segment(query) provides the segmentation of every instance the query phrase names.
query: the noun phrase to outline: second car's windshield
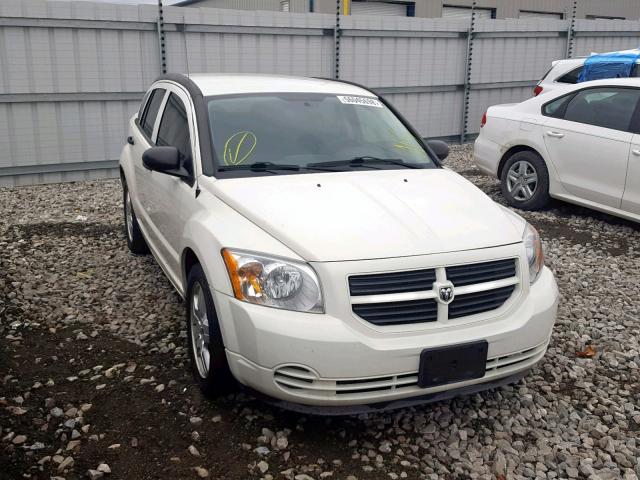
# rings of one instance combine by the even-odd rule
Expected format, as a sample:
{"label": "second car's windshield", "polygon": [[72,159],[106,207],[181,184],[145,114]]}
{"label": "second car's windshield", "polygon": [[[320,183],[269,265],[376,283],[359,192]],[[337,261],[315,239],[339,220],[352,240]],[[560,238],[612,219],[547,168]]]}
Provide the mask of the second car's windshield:
{"label": "second car's windshield", "polygon": [[218,172],[244,171],[245,176],[251,169],[283,172],[300,171],[335,171],[357,169],[407,168],[427,168],[435,166],[429,155],[398,118],[379,100],[373,97],[299,93],[271,93],[238,96],[212,97],[208,99],[208,110]]}

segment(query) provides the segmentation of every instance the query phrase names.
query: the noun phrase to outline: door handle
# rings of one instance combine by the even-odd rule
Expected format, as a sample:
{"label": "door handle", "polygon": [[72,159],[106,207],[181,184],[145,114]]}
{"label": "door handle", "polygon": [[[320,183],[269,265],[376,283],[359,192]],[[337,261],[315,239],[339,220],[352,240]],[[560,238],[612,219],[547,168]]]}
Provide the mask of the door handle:
{"label": "door handle", "polygon": [[634,155],[639,156],[640,156],[640,150],[638,149],[633,149],[632,152]]}
{"label": "door handle", "polygon": [[557,138],[561,138],[564,137],[564,134],[559,132],[553,131],[547,131],[546,134],[551,137]]}
{"label": "door handle", "polygon": [[133,145],[135,144],[134,140],[132,136],[128,136],[127,139],[128,144]]}

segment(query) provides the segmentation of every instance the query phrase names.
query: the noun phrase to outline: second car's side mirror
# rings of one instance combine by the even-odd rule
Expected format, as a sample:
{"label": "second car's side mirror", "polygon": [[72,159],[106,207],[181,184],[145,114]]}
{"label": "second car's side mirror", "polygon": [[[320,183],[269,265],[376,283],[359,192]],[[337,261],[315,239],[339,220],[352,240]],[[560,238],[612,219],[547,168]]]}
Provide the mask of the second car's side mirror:
{"label": "second car's side mirror", "polygon": [[441,140],[427,140],[427,144],[429,147],[436,155],[440,160],[444,160],[448,157],[449,153],[449,147],[447,143]]}
{"label": "second car's side mirror", "polygon": [[142,154],[143,165],[150,170],[159,172],[178,177],[187,177],[189,172],[180,165],[180,155],[178,149],[172,146],[156,146],[148,149]]}

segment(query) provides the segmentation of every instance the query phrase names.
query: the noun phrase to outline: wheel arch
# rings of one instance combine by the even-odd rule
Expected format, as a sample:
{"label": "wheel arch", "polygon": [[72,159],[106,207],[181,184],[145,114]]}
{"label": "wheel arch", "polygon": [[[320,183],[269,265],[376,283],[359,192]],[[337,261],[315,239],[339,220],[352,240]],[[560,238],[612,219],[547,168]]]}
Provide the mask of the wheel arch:
{"label": "wheel arch", "polygon": [[549,172],[549,166],[546,160],[542,154],[535,148],[528,145],[523,144],[519,144],[511,147],[505,151],[500,160],[497,171],[497,178],[501,179],[504,166],[509,158],[513,155],[519,152],[526,151],[530,151],[538,155],[542,159],[546,166]]}
{"label": "wheel arch", "polygon": [[202,263],[194,250],[190,247],[185,247],[182,253],[181,260],[181,270],[185,296],[187,292],[186,293],[188,278],[189,274],[194,265]]}

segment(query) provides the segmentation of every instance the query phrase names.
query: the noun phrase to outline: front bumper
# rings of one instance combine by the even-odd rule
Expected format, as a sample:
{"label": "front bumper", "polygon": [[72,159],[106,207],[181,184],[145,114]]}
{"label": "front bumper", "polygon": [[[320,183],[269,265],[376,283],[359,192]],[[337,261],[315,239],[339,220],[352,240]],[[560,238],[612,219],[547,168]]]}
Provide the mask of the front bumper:
{"label": "front bumper", "polygon": [[[267,396],[281,401],[304,405],[341,407],[358,405],[391,404],[395,401],[422,397],[440,399],[439,392],[475,391],[496,386],[503,379],[516,379],[533,366],[544,356],[556,317],[558,290],[552,274],[546,267],[537,282],[531,286],[521,302],[504,315],[489,322],[478,322],[439,329],[387,333],[368,332],[329,314],[304,314],[259,306],[241,302],[220,292],[213,292],[227,351],[227,357],[232,373],[240,383]],[[424,389],[417,386],[419,357],[423,349],[465,343],[483,339],[489,342],[487,369],[483,378]]]}

